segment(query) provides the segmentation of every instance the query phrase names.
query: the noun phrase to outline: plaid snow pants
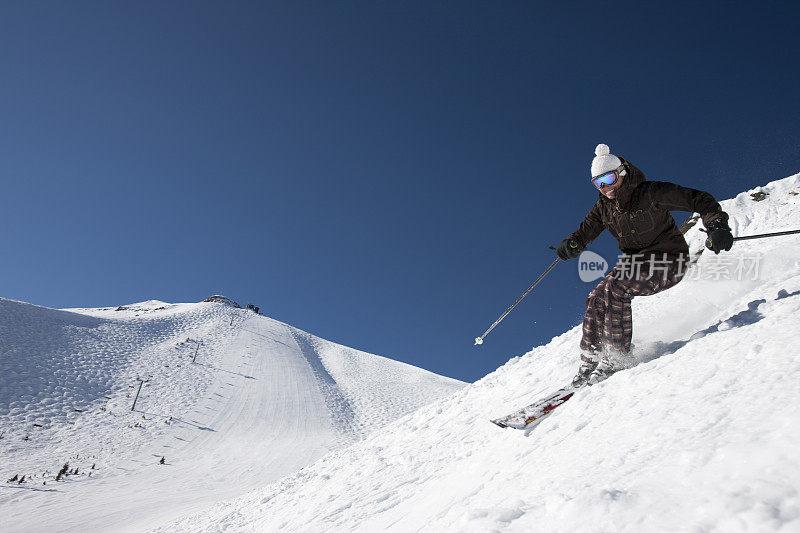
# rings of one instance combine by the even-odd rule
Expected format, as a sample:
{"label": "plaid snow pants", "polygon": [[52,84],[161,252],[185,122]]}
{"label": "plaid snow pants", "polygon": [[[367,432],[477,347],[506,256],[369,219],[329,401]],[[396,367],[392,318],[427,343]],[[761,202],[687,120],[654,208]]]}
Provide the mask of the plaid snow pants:
{"label": "plaid snow pants", "polygon": [[623,256],[619,263],[608,273],[590,293],[586,301],[587,309],[583,321],[581,347],[585,355],[582,359],[599,360],[603,351],[625,354],[630,351],[632,332],[631,300],[635,296],[652,295],[672,287],[680,281],[686,273],[681,259],[639,259],[637,265],[636,256]]}

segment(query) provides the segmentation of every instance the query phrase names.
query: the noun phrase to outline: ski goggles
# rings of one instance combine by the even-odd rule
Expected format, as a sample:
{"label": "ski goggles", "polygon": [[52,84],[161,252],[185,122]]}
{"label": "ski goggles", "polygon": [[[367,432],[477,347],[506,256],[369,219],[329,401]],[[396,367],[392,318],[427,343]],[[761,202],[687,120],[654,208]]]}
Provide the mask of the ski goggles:
{"label": "ski goggles", "polygon": [[592,178],[591,181],[594,186],[598,189],[602,189],[606,186],[610,186],[615,184],[624,171],[624,164],[615,169],[607,172]]}

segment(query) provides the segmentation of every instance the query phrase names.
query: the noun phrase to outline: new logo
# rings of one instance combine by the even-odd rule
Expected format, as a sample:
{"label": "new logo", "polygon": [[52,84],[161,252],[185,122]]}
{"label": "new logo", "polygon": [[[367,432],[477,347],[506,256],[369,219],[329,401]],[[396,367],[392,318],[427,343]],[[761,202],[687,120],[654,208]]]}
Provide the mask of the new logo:
{"label": "new logo", "polygon": [[608,263],[603,257],[596,253],[586,250],[581,253],[578,259],[578,267],[580,280],[587,283],[603,278],[608,268]]}

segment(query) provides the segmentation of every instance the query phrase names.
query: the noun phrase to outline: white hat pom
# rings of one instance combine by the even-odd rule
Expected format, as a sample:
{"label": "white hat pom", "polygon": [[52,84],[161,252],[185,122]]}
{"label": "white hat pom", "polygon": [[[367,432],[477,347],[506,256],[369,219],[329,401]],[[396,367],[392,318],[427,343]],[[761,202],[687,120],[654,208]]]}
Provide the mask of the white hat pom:
{"label": "white hat pom", "polygon": [[592,160],[590,176],[598,176],[603,173],[616,169],[622,164],[621,160],[616,156],[610,153],[610,149],[608,145],[602,143],[597,145],[595,151],[596,157]]}
{"label": "white hat pom", "polygon": [[608,145],[604,144],[600,143],[602,144],[598,144],[595,150],[595,155],[598,156],[604,156],[609,154],[610,153],[610,149]]}

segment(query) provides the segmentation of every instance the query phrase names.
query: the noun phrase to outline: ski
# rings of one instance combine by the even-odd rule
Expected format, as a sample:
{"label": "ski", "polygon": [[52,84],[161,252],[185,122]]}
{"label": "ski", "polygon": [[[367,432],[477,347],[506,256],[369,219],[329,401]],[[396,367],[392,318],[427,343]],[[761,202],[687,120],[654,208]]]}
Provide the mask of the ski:
{"label": "ski", "polygon": [[490,421],[502,428],[527,429],[534,426],[540,422],[554,410],[567,401],[582,387],[575,387],[569,385],[560,389],[554,393],[507,416]]}

